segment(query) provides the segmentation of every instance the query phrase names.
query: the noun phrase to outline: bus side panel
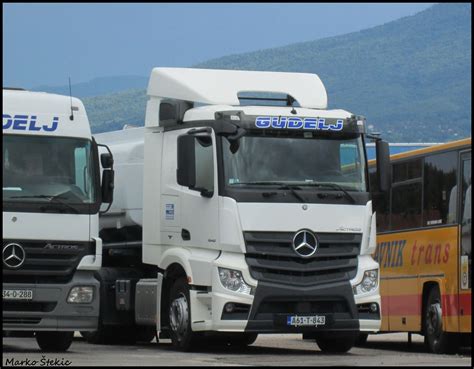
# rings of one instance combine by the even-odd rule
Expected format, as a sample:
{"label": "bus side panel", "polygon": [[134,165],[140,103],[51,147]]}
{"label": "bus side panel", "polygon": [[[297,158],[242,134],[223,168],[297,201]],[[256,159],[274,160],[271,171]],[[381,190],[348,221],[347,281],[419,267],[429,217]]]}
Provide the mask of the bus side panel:
{"label": "bus side panel", "polygon": [[471,333],[472,331],[471,321],[472,309],[472,297],[471,290],[467,291],[461,291],[459,297],[459,309],[460,313],[459,318],[459,322],[460,332],[465,333]]}
{"label": "bus side panel", "polygon": [[421,230],[381,234],[377,236],[377,250],[374,256],[380,264],[382,293],[382,302],[389,306],[382,307],[382,330],[420,332],[422,327],[423,289],[426,283],[439,284],[443,309],[443,326],[446,331],[459,332],[458,275],[458,226],[447,226]]}

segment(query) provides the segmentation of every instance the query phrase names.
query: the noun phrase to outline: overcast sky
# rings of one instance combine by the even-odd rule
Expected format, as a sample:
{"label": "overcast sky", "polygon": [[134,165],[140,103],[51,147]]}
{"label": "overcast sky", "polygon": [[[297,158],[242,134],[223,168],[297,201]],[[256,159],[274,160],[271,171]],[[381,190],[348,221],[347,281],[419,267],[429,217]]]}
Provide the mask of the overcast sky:
{"label": "overcast sky", "polygon": [[406,16],[412,15],[429,7],[432,3],[328,4],[257,4],[212,4],[3,4],[3,85],[29,88],[41,85],[66,85],[70,75],[74,83],[84,82],[96,77],[124,75],[147,76],[153,66],[189,66],[216,57],[274,47],[348,33],[375,26]]}

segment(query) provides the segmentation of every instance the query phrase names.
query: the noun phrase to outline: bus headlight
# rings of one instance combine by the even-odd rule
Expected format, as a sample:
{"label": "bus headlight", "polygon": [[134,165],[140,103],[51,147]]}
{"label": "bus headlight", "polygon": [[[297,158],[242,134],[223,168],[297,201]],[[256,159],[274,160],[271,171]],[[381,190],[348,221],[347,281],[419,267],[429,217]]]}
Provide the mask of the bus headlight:
{"label": "bus headlight", "polygon": [[90,286],[77,286],[72,288],[68,296],[67,301],[69,303],[79,303],[77,304],[91,303],[93,299],[94,291],[94,287]]}
{"label": "bus headlight", "polygon": [[219,267],[218,270],[220,281],[224,288],[236,292],[248,294],[252,294],[252,287],[247,284],[244,280],[241,272],[237,270],[228,269]]}
{"label": "bus headlight", "polygon": [[364,275],[362,281],[358,284],[353,287],[353,290],[354,294],[361,294],[370,292],[376,289],[378,285],[378,271],[379,270],[375,269],[373,270],[369,270],[364,272]]}

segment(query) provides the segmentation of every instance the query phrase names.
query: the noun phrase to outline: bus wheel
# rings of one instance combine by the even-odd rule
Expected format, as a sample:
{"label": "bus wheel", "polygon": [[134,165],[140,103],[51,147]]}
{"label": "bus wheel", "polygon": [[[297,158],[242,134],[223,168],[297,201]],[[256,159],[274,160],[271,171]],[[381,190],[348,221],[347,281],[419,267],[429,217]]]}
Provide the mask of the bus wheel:
{"label": "bus wheel", "polygon": [[431,351],[438,354],[447,353],[453,353],[457,348],[457,334],[451,334],[443,331],[442,316],[442,309],[440,293],[438,287],[433,287],[430,291],[426,302],[426,306],[424,316],[425,338],[425,342]]}
{"label": "bus wheel", "polygon": [[48,352],[63,352],[68,350],[72,343],[74,335],[74,332],[50,331],[39,331],[35,333],[37,343],[42,350]]}
{"label": "bus wheel", "polygon": [[317,334],[316,338],[316,342],[319,347],[323,352],[328,353],[343,353],[347,352],[354,346],[357,339],[359,335],[359,332],[352,332],[326,332]]}
{"label": "bus wheel", "polygon": [[196,334],[192,332],[191,325],[191,319],[189,286],[185,278],[180,278],[172,286],[170,295],[169,314],[170,334],[173,346],[182,351],[190,351],[195,343]]}

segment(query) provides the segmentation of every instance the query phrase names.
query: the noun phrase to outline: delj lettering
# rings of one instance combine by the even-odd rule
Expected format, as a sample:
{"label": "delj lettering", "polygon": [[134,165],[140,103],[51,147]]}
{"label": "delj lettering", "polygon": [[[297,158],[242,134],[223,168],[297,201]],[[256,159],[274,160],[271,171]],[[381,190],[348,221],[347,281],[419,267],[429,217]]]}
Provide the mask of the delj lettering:
{"label": "delj lettering", "polygon": [[42,131],[51,132],[55,131],[58,127],[59,117],[53,117],[52,122],[48,124],[41,123],[37,121],[37,115],[15,115],[3,114],[2,123],[2,129],[5,130],[28,131]]}

